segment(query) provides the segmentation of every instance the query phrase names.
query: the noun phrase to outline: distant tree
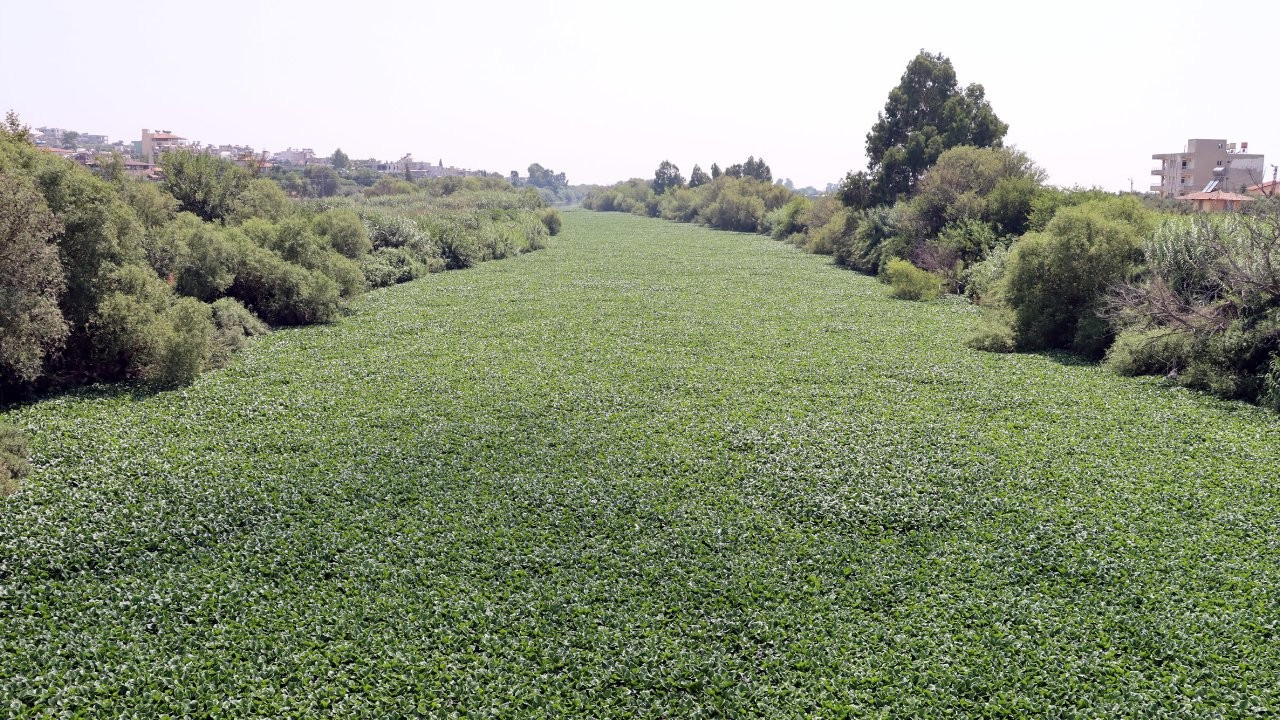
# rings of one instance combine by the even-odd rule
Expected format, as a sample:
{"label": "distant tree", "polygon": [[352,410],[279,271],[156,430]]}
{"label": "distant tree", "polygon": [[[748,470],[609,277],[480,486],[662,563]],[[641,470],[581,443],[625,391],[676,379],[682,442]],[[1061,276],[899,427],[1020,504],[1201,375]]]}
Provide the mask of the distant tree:
{"label": "distant tree", "polygon": [[724,175],[733,178],[739,179],[743,177],[744,171],[744,167],[740,162],[727,167],[724,171]]}
{"label": "distant tree", "polygon": [[113,150],[109,153],[98,153],[96,159],[96,171],[99,177],[109,182],[120,183],[124,181],[127,176],[123,156],[117,151]]}
{"label": "distant tree", "polygon": [[711,164],[711,179],[718,179],[722,174],[721,168],[715,163]]}
{"label": "distant tree", "polygon": [[365,167],[360,167],[349,172],[347,178],[359,185],[365,187],[370,187],[374,185],[382,175],[375,170]]}
{"label": "distant tree", "polygon": [[62,147],[65,149],[70,149],[72,150],[76,149],[78,140],[80,136],[80,133],[75,131],[69,131],[63,134]]}
{"label": "distant tree", "polygon": [[[947,149],[961,145],[984,147],[1000,146],[1009,126],[999,120],[986,100],[983,86],[972,83],[961,92],[951,60],[940,54],[931,54],[922,50],[909,64],[898,85],[891,92],[883,110],[866,138],[866,151],[869,158],[869,201],[879,204],[891,204],[900,196],[912,192],[925,171]],[[858,199],[859,192],[842,192],[842,196]]]}
{"label": "distant tree", "polygon": [[695,164],[691,173],[688,184],[689,188],[695,188],[710,182],[712,178],[705,173],[700,167],[699,165]]}
{"label": "distant tree", "polygon": [[303,171],[303,175],[309,183],[312,194],[317,197],[328,197],[336,194],[339,184],[339,177],[336,170],[332,167],[323,165],[309,165]]}
{"label": "distant tree", "polygon": [[0,141],[6,140],[12,142],[23,144],[30,144],[30,130],[29,126],[23,125],[19,117],[13,110],[8,110],[6,114],[3,126],[0,129]]}
{"label": "distant tree", "polygon": [[229,161],[212,156],[179,149],[164,153],[161,162],[165,179],[165,187],[179,202],[180,210],[191,212],[208,221],[223,220],[233,212],[240,195],[252,179],[248,172]]}
{"label": "distant tree", "polygon": [[521,185],[519,174],[517,170],[511,170],[509,176],[509,181],[513,187],[518,187]]}
{"label": "distant tree", "polygon": [[655,194],[660,195],[670,189],[684,186],[684,178],[680,173],[679,168],[668,160],[663,160],[655,172],[655,177],[651,184]]}
{"label": "distant tree", "polygon": [[748,160],[742,165],[742,176],[768,182],[772,182],[772,175],[771,170],[767,164],[762,158],[758,160],[753,156],[749,156]]}
{"label": "distant tree", "polygon": [[528,169],[528,184],[534,187],[544,188],[553,191],[566,188],[568,185],[565,173],[557,173],[536,163],[532,163]]}
{"label": "distant tree", "polygon": [[242,153],[238,160],[241,165],[252,178],[257,178],[261,175],[265,162],[265,157],[257,153],[249,151]]}
{"label": "distant tree", "polygon": [[350,161],[348,156],[339,148],[333,152],[331,159],[331,164],[335,170],[340,171],[347,169],[350,165]]}

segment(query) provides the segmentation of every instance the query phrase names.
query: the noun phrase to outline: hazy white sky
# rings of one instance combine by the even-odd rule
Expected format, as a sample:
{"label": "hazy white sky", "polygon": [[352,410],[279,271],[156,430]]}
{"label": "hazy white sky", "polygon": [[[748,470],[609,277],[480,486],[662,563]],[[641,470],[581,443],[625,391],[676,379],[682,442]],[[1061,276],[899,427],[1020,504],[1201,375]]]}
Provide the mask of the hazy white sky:
{"label": "hazy white sky", "polygon": [[325,1],[126,2],[111,0],[0,0],[0,111],[12,107],[29,125],[63,127],[132,141],[143,127],[169,129],[190,139],[263,148],[309,147],[326,155],[339,146],[352,157],[414,158],[506,173],[538,161],[580,184],[646,176],[665,158],[684,170],[743,161],[748,154],[767,159],[777,177],[820,187],[865,164],[864,137],[909,60],[922,48],[951,57],[962,84],[982,83],[997,114],[1011,126],[1006,140],[1027,151],[1058,184],[1145,189],[1152,181],[1152,152],[1178,152],[1189,137],[1227,138],[1280,163],[1279,1],[1234,2],[818,2],[584,1]]}

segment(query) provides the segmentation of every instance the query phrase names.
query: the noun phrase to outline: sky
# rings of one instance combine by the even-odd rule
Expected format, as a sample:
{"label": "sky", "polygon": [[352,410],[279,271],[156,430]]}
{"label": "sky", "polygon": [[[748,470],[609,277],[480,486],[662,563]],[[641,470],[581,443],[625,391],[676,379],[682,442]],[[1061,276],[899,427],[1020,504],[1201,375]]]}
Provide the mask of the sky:
{"label": "sky", "polygon": [[650,177],[661,160],[672,160],[687,176],[694,164],[728,166],[751,155],[768,161],[776,178],[820,188],[865,165],[865,136],[909,61],[922,49],[951,58],[961,84],[981,83],[996,114],[1011,127],[1005,140],[1028,153],[1057,185],[1146,190],[1154,181],[1152,153],[1179,152],[1190,137],[1246,141],[1270,163],[1280,163],[1280,3],[1270,0],[1218,4],[1198,2],[841,2],[579,1],[283,0],[160,3],[107,0],[0,0],[0,111],[12,109],[31,127],[59,127],[134,141],[143,128],[168,130],[200,142],[241,144],[274,151],[306,147],[326,156],[340,146],[350,157],[413,158],[504,173],[536,163],[566,174],[570,183],[608,183],[631,177]]}

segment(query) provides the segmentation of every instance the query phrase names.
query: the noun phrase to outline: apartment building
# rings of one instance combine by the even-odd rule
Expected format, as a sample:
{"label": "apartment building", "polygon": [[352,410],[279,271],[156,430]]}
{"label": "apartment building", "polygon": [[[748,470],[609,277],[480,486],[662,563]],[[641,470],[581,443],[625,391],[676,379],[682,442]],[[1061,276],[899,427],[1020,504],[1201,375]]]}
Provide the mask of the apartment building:
{"label": "apartment building", "polygon": [[[1161,167],[1151,170],[1152,176],[1159,176],[1159,184],[1150,185],[1150,189],[1164,197],[1179,197],[1209,189],[1236,192],[1260,182],[1265,168],[1263,154],[1248,154],[1248,142],[1230,143],[1223,139],[1190,139],[1182,153],[1153,154],[1152,159],[1161,161]],[[1216,180],[1218,184],[1212,188],[1208,187]]]}
{"label": "apartment building", "polygon": [[152,132],[148,129],[143,129],[140,143],[137,147],[138,151],[136,157],[145,163],[154,164],[158,162],[159,156],[169,149],[184,146],[186,139],[167,130]]}

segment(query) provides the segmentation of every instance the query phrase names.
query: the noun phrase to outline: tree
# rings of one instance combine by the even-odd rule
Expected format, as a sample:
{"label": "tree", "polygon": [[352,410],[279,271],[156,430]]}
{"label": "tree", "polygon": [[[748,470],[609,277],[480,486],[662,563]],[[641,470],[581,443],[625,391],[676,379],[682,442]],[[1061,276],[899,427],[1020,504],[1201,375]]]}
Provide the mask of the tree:
{"label": "tree", "polygon": [[76,131],[69,131],[63,134],[62,146],[63,148],[72,150],[76,149],[78,140],[80,136],[80,133]]}
{"label": "tree", "polygon": [[164,173],[166,189],[179,201],[180,210],[191,212],[208,221],[217,221],[228,217],[234,210],[241,194],[247,187],[251,179],[249,173],[228,160],[184,150],[173,150],[164,154],[161,163]]}
{"label": "tree", "polygon": [[31,381],[42,375],[44,356],[62,346],[68,334],[68,328],[58,305],[59,296],[66,285],[57,248],[51,240],[63,229],[29,179],[0,170],[0,377],[10,375],[23,382]]}
{"label": "tree", "polygon": [[742,176],[752,178],[766,182],[772,182],[772,175],[771,170],[762,158],[758,160],[751,156],[748,159],[742,166]]}
{"label": "tree", "polygon": [[663,160],[655,172],[655,177],[651,184],[655,194],[660,195],[670,189],[684,186],[684,178],[680,173],[679,168],[668,160]]}
{"label": "tree", "polygon": [[711,179],[718,179],[722,174],[721,168],[715,163],[711,164]]}
{"label": "tree", "polygon": [[27,145],[31,144],[29,126],[23,125],[18,115],[10,109],[6,114],[3,126],[0,126],[0,141],[7,141]]}
{"label": "tree", "polygon": [[349,157],[339,148],[334,151],[334,152],[331,158],[331,165],[335,170],[340,171],[347,169],[350,164]]}
{"label": "tree", "polygon": [[[950,60],[941,54],[931,54],[922,50],[909,64],[898,85],[890,92],[886,105],[866,138],[871,202],[890,205],[900,196],[912,192],[925,171],[947,149],[961,145],[984,147],[999,147],[1008,128],[992,111],[981,85],[971,84],[961,91],[957,84],[955,71]],[[857,200],[858,192],[841,193]]]}
{"label": "tree", "polygon": [[699,165],[695,164],[691,173],[688,184],[689,188],[695,188],[708,183],[712,178],[705,173],[700,167]]}
{"label": "tree", "polygon": [[[917,184],[915,195],[908,204],[906,221],[912,226],[913,234],[920,238],[935,238],[948,224],[974,220],[989,224],[994,232],[1002,236],[1019,236],[1025,231],[1031,210],[1031,202],[1045,176],[1044,171],[1037,167],[1025,153],[1013,148],[977,148],[970,146],[958,146],[945,151]],[[965,257],[966,262],[975,258]]]}
{"label": "tree", "polygon": [[99,153],[96,158],[96,170],[99,177],[118,186],[125,181],[127,176],[124,158],[118,151],[113,150],[109,153]]}
{"label": "tree", "polygon": [[[339,183],[339,178],[336,170],[330,166],[320,165],[309,165],[303,171],[303,175],[307,180],[311,189],[311,194],[317,197],[328,197],[336,194]],[[406,164],[406,177],[408,174],[408,168]]]}
{"label": "tree", "polygon": [[565,173],[556,173],[550,169],[544,167],[537,163],[532,163],[528,169],[528,185],[543,188],[554,191],[560,189],[566,188],[568,184]]}

